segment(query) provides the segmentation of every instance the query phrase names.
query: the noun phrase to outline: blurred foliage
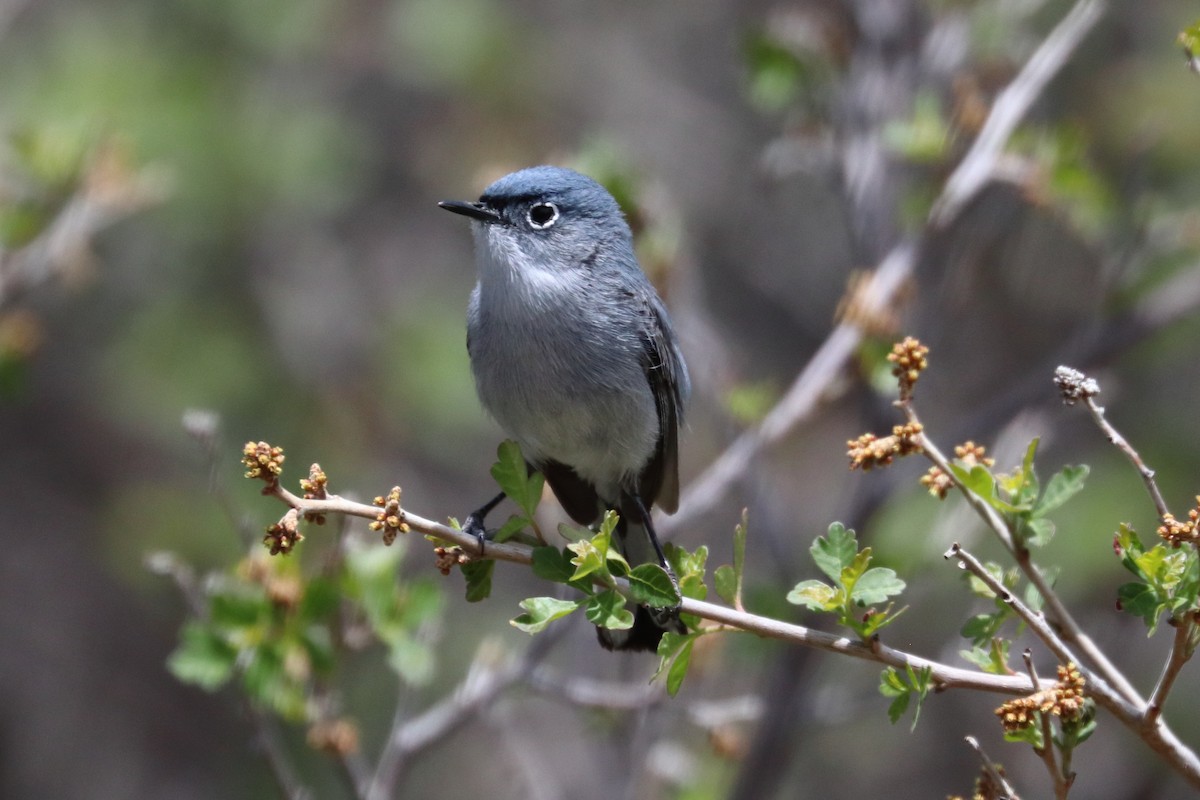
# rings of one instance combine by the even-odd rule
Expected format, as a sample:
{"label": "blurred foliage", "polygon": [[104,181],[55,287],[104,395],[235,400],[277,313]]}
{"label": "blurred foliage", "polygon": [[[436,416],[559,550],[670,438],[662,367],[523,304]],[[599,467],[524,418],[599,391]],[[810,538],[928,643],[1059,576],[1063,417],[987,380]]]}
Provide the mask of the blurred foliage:
{"label": "blurred foliage", "polygon": [[[323,711],[312,699],[322,694],[321,683],[331,677],[338,663],[337,653],[350,641],[361,642],[364,629],[386,648],[388,665],[409,685],[422,686],[433,676],[433,653],[422,632],[441,615],[441,591],[428,577],[402,581],[396,576],[405,548],[349,539],[342,561],[315,574],[304,574],[299,559],[256,554],[241,561],[233,570],[212,572],[199,583],[201,613],[183,626],[180,645],[167,662],[177,678],[213,692],[236,677],[248,698],[288,720],[315,722]],[[160,553],[149,562],[156,571],[174,575],[180,568],[176,557]]]}

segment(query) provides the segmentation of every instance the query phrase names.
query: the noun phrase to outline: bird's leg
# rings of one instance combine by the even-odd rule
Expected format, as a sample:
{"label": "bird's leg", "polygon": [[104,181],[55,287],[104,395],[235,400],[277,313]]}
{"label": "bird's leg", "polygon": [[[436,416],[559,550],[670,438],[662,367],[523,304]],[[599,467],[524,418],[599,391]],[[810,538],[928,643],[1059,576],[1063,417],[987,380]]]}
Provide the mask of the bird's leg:
{"label": "bird's leg", "polygon": [[671,566],[657,537],[650,512],[637,494],[629,494],[646,530],[660,566],[666,571],[677,593],[679,589],[677,578]]}
{"label": "bird's leg", "polygon": [[480,547],[480,556],[484,552],[485,544],[495,532],[487,530],[484,526],[486,515],[492,511],[507,495],[501,491],[498,495],[468,515],[462,529],[466,533],[470,534],[478,540]]}

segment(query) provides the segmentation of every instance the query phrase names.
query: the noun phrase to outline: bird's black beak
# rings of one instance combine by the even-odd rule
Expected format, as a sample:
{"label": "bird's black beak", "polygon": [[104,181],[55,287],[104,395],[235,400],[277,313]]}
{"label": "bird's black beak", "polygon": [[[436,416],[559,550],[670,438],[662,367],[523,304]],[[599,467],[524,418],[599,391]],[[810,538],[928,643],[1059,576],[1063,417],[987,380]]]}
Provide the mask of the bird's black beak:
{"label": "bird's black beak", "polygon": [[502,221],[502,217],[494,210],[479,202],[472,202],[447,200],[438,202],[439,207],[458,214],[486,223],[498,223]]}

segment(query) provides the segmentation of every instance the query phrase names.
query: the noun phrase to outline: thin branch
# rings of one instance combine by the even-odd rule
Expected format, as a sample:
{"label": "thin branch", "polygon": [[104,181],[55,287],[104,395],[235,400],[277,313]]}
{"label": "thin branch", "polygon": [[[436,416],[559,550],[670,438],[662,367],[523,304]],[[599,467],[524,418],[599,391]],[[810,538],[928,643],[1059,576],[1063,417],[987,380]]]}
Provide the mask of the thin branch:
{"label": "thin branch", "polygon": [[[912,274],[925,239],[954,221],[972,198],[988,184],[1003,156],[1003,147],[1019,122],[1105,10],[1102,0],[1080,0],[1052,31],[1007,88],[999,94],[990,115],[972,147],[950,175],[931,209],[924,234],[919,240],[906,239],[896,244],[883,259],[858,298],[861,312],[856,318],[870,318],[888,308]],[[719,506],[731,486],[744,476],[759,452],[786,437],[794,428],[809,417],[856,352],[864,334],[857,323],[849,319],[839,324],[815,353],[783,397],[757,427],[743,432],[684,491],[677,514],[659,521],[660,533],[670,533],[690,526]]]}
{"label": "thin branch", "polygon": [[1129,460],[1138,471],[1154,504],[1160,519],[1169,514],[1169,510],[1155,479],[1155,471],[1148,467],[1140,455],[1133,447],[1106,418],[1104,408],[1096,403],[1093,396],[1088,395],[1083,398],[1086,406],[1093,419],[1109,441],[1117,447]]}
{"label": "thin branch", "polygon": [[983,566],[981,562],[955,542],[943,557],[956,559],[960,565],[981,580],[997,597],[1014,611],[1062,664],[1074,663],[1087,678],[1088,691],[1106,706],[1119,706],[1127,716],[1141,717],[1142,705],[1131,703],[1119,694],[1099,675],[1072,651],[1069,646],[1047,622],[1043,616],[1028,607]]}
{"label": "thin branch", "polygon": [[986,753],[976,738],[972,736],[966,736],[965,740],[981,759],[984,770],[996,785],[1004,792],[1004,796],[1010,800],[1020,800],[1018,795],[1002,774],[997,769],[995,764]]}
{"label": "thin branch", "polygon": [[1153,691],[1146,710],[1146,720],[1151,723],[1158,719],[1162,713],[1168,695],[1183,667],[1191,657],[1193,649],[1192,639],[1196,629],[1195,611],[1176,623],[1173,645],[1160,677]]}
{"label": "thin branch", "polygon": [[[976,671],[952,667],[892,648],[878,642],[868,643],[702,601],[683,598],[680,610],[739,630],[898,667],[910,665],[915,669],[929,667],[939,688],[967,688],[1007,694],[1024,694],[1030,691],[1029,683],[1023,678],[991,675]],[[461,547],[473,556],[528,565],[532,563],[533,547],[511,543],[486,543],[482,553],[478,540],[471,535],[404,510],[404,521],[414,531]],[[323,500],[306,500],[276,485],[268,488],[266,492],[281,499],[297,512],[340,513],[374,519],[381,509],[332,495]],[[628,583],[618,578],[615,583],[622,592],[628,592]]]}
{"label": "thin branch", "polygon": [[[1064,778],[1056,759],[1053,743],[1053,733],[1051,715],[1045,712],[1039,712],[1042,736],[1042,747],[1034,749],[1045,764],[1055,790],[1055,795],[1058,800],[1066,800],[1070,785]],[[1030,649],[1026,648],[1022,654],[1026,669],[1037,692],[1041,690],[1040,684]]]}

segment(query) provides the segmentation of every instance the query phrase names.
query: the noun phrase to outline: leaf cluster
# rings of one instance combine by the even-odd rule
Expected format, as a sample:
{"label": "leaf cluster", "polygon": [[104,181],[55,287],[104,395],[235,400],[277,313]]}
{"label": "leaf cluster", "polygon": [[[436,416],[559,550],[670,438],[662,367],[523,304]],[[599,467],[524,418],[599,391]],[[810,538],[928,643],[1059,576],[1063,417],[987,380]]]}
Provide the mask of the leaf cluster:
{"label": "leaf cluster", "polygon": [[1162,542],[1147,550],[1134,529],[1123,522],[1114,538],[1114,549],[1126,570],[1138,577],[1136,581],[1124,584],[1118,590],[1118,603],[1120,608],[1143,619],[1148,628],[1148,636],[1154,633],[1164,613],[1173,620],[1180,620],[1185,613],[1195,610],[1200,589],[1200,557],[1194,547],[1171,547]]}
{"label": "leaf cluster", "polygon": [[883,612],[871,607],[903,592],[905,584],[891,568],[869,567],[873,554],[870,546],[859,550],[855,533],[836,522],[830,525],[826,537],[818,537],[809,550],[817,567],[833,581],[829,584],[819,580],[806,580],[797,584],[787,596],[788,602],[816,611],[836,614],[840,625],[850,628],[863,640],[869,639],[881,629],[895,620],[903,610],[892,612],[893,604],[889,602]]}
{"label": "leaf cluster", "polygon": [[1056,528],[1047,515],[1061,506],[1083,489],[1090,468],[1085,465],[1067,466],[1051,477],[1043,491],[1034,465],[1039,439],[1035,438],[1029,443],[1021,465],[1008,474],[996,474],[984,464],[951,463],[951,469],[956,479],[968,490],[1001,514],[1014,538],[1014,544],[1019,548],[1043,547],[1052,540]]}
{"label": "leaf cluster", "polygon": [[168,668],[180,680],[213,692],[236,679],[249,699],[294,722],[309,718],[309,700],[318,681],[331,677],[337,662],[337,647],[348,624],[362,626],[387,649],[389,665],[407,682],[418,686],[433,676],[433,652],[420,636],[421,629],[441,613],[441,595],[430,580],[398,581],[397,576],[402,548],[349,541],[337,566],[319,575],[305,576],[297,559],[249,558],[235,569],[210,575],[201,587],[203,612],[183,626],[178,646],[168,659]]}

